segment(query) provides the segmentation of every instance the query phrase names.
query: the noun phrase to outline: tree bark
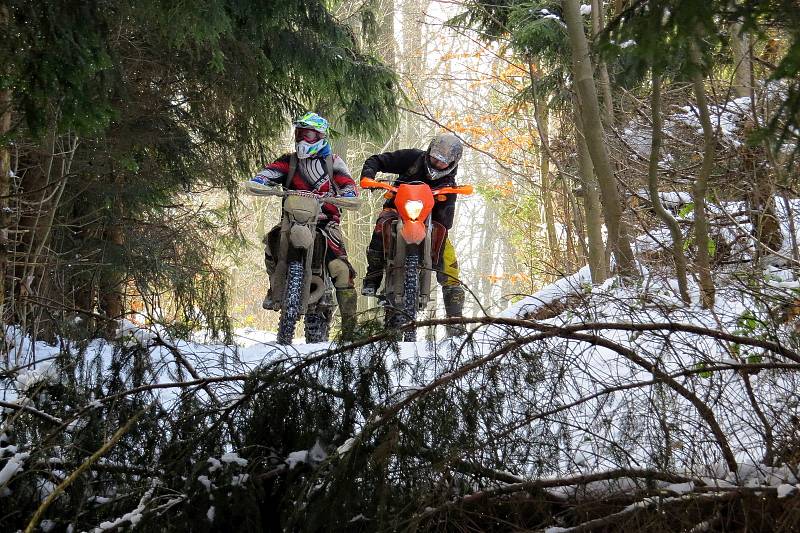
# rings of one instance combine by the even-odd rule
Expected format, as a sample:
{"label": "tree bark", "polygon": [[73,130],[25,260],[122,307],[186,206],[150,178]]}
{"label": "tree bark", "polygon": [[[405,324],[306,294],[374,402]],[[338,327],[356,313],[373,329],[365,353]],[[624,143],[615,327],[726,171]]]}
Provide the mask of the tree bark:
{"label": "tree bark", "polygon": [[659,155],[662,139],[661,94],[661,80],[659,75],[653,72],[652,77],[652,94],[651,101],[653,128],[649,168],[648,185],[650,200],[657,215],[668,227],[673,241],[671,249],[674,261],[680,297],[687,305],[691,303],[688,291],[688,284],[686,270],[686,258],[684,252],[684,242],[680,226],[673,216],[664,208],[659,197],[658,182],[658,167]]}
{"label": "tree bark", "polygon": [[[602,92],[603,104],[602,108],[604,124],[608,129],[614,125],[614,112],[610,78],[606,62],[601,59],[598,63],[598,74],[600,81],[600,88]],[[603,8],[601,0],[592,0],[591,5],[592,34],[593,38],[597,38],[598,34],[602,31],[604,26],[603,17]]]}
{"label": "tree bark", "polygon": [[692,82],[703,132],[704,142],[702,166],[692,186],[695,221],[694,228],[696,248],[696,266],[701,292],[701,303],[704,308],[713,308],[715,297],[715,289],[711,275],[709,226],[705,208],[708,182],[713,167],[715,154],[715,137],[709,111],[704,84],[704,78],[701,73],[702,63],[697,44],[690,46],[690,57],[694,65],[694,72],[692,76]]}
{"label": "tree bark", "polygon": [[749,44],[749,38],[747,34],[743,32],[742,24],[737,22],[730,25],[730,35],[732,52],[734,64],[734,76],[732,88],[737,97],[746,97],[751,95],[751,87],[750,78],[751,66]]}
{"label": "tree bark", "polygon": [[[561,255],[559,242],[555,227],[555,221],[552,197],[553,189],[551,181],[549,151],[543,147],[540,151],[540,172],[541,184],[542,206],[545,222],[549,253],[551,260],[551,270],[563,276],[563,260]],[[546,102],[541,102],[536,107],[536,120],[539,125],[538,129],[540,136],[544,136],[541,143],[549,143],[549,111]]]}
{"label": "tree bark", "polygon": [[[124,275],[115,271],[110,271],[101,277],[98,296],[99,306],[107,320],[103,328],[106,338],[112,339],[116,337],[117,321],[123,318],[125,312],[123,287],[124,283]],[[124,234],[120,223],[111,223],[103,233],[103,239],[105,243],[105,249],[119,250],[124,244]],[[120,212],[119,207],[116,212]]]}
{"label": "tree bark", "polygon": [[[419,111],[423,110],[418,102],[425,101],[424,84],[420,83],[426,62],[426,39],[423,31],[426,12],[429,4],[429,0],[402,0],[402,40],[403,46],[402,75],[411,87],[413,92],[408,96],[412,98],[412,109]],[[421,120],[420,116],[412,113],[405,113],[400,136],[402,147],[416,146],[420,144],[422,133]]]}
{"label": "tree bark", "polygon": [[583,132],[583,125],[578,103],[576,101],[574,114],[576,125],[575,132],[578,155],[578,161],[579,171],[582,178],[582,188],[586,222],[588,246],[588,260],[593,283],[601,283],[609,277],[609,264],[605,246],[603,241],[602,230],[603,223],[599,192],[592,162],[585,140]]}
{"label": "tree bark", "polygon": [[626,224],[623,219],[623,210],[604,140],[604,133],[600,115],[599,103],[589,55],[588,45],[584,31],[577,0],[562,0],[563,14],[569,36],[572,51],[574,78],[578,94],[584,127],[584,133],[587,145],[597,176],[602,199],[602,206],[608,233],[608,246],[614,255],[618,273],[625,276],[635,275],[635,258],[629,241]]}
{"label": "tree bark", "polygon": [[562,193],[564,201],[564,212],[568,249],[568,261],[570,268],[570,273],[574,272],[586,263],[588,258],[586,245],[585,222],[576,198],[572,188],[574,184],[570,182],[566,176],[562,177]]}
{"label": "tree bark", "polygon": [[[8,269],[11,242],[9,238],[9,230],[11,222],[11,213],[9,207],[9,197],[11,189],[11,178],[10,173],[11,169],[9,148],[4,139],[11,127],[11,91],[3,88],[0,92],[0,323],[5,323],[5,293],[7,288],[5,282]],[[8,30],[9,15],[7,6],[3,5],[0,9],[0,34],[5,34]]]}

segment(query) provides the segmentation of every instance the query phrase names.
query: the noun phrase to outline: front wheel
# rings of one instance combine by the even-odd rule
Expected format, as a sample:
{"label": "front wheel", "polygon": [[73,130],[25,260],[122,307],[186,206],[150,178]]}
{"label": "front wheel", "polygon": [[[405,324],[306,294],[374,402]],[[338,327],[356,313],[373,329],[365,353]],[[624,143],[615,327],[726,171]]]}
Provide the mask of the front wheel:
{"label": "front wheel", "polygon": [[300,311],[305,271],[304,266],[301,261],[292,261],[287,265],[286,285],[282,308],[279,321],[278,329],[277,342],[280,344],[288,345],[292,343],[296,324],[300,316]]}
{"label": "front wheel", "polygon": [[[419,291],[419,257],[418,253],[414,252],[408,254],[405,259],[405,270],[403,290],[403,306],[401,319],[402,323],[413,322],[416,318],[418,305]],[[416,328],[407,330],[403,334],[403,340],[406,342],[412,342],[416,341]]]}

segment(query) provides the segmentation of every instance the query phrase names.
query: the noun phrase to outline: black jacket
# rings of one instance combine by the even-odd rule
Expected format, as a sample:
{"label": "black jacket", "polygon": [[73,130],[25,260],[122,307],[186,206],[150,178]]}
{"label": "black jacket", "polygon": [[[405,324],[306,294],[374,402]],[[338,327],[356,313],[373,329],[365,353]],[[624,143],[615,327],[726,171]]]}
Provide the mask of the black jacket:
{"label": "black jacket", "polygon": [[[422,182],[433,188],[437,188],[456,185],[457,166],[448,174],[436,180],[431,180],[427,173],[425,161],[428,152],[418,149],[403,149],[392,152],[387,152],[371,156],[365,162],[361,173],[362,177],[374,178],[378,172],[399,174],[393,184],[416,182]],[[436,202],[432,211],[432,219],[445,226],[448,230],[452,227],[455,210],[456,194],[448,194],[446,200]],[[394,199],[389,199],[384,203],[384,208],[395,208]]]}

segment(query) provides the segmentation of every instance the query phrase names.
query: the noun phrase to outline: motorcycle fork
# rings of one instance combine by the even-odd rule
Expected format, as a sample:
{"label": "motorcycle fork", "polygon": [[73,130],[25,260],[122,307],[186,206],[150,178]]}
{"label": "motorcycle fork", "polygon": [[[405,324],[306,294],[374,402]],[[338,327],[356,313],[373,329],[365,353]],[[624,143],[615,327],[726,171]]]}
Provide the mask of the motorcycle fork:
{"label": "motorcycle fork", "polygon": [[416,244],[408,243],[401,237],[402,219],[392,222],[391,245],[386,248],[387,255],[386,260],[386,300],[392,306],[399,307],[403,306],[405,260],[408,254],[416,251],[420,259],[420,271],[418,289],[418,309],[423,310],[427,305],[430,299],[432,281],[431,236],[431,225],[429,220],[427,224],[427,235],[423,242]]}
{"label": "motorcycle fork", "polygon": [[[327,237],[320,231],[316,231],[312,257],[308,257],[307,263],[310,267],[306,274],[309,281],[309,298],[306,306],[313,309],[319,307],[324,310],[333,306],[332,298],[333,284],[330,276],[327,271],[327,258],[328,246]],[[313,284],[315,286],[314,291],[310,292]]]}
{"label": "motorcycle fork", "polygon": [[282,304],[284,296],[286,284],[286,276],[289,259],[288,257],[290,245],[288,236],[292,223],[284,212],[281,222],[281,227],[278,242],[278,248],[275,259],[276,261],[276,267],[274,272],[270,279],[270,284],[274,300]]}
{"label": "motorcycle fork", "polygon": [[[273,296],[282,303],[285,291],[288,262],[295,260],[299,260],[303,262],[305,274],[301,299],[300,314],[306,314],[311,286],[312,265],[317,239],[320,235],[316,228],[316,220],[320,209],[319,204],[313,205],[309,202],[295,199],[297,203],[304,202],[298,206],[305,209],[302,211],[298,210],[297,214],[302,216],[303,222],[296,220],[290,209],[286,209],[288,201],[284,203],[279,242],[279,251],[277,259],[275,273],[270,280]],[[314,243],[306,249],[293,247],[289,237],[291,228],[296,225],[306,226],[314,233]]]}

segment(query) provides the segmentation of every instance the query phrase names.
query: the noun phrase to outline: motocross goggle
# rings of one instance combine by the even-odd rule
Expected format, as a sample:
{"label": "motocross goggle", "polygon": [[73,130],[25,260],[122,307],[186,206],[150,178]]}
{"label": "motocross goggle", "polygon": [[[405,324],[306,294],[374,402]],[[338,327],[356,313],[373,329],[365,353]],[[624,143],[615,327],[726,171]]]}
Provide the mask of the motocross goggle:
{"label": "motocross goggle", "polygon": [[297,127],[295,130],[295,142],[300,142],[305,140],[306,142],[313,143],[325,138],[325,135],[315,130],[311,129]]}
{"label": "motocross goggle", "polygon": [[438,170],[445,170],[450,167],[450,163],[431,154],[429,157],[429,165],[434,168]]}

